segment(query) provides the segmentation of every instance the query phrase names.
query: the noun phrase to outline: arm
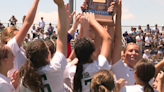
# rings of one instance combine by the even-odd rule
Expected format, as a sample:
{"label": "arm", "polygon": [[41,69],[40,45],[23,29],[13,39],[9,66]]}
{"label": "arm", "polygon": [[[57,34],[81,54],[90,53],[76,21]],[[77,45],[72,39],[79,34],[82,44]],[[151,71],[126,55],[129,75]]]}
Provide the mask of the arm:
{"label": "arm", "polygon": [[73,14],[70,13],[69,8],[69,4],[68,2],[65,6],[67,17],[67,30],[71,29],[70,28],[70,23],[72,20],[75,13],[75,11],[71,13]]}
{"label": "arm", "polygon": [[112,40],[113,40],[111,37],[111,35],[115,35],[114,34],[110,34],[110,36],[107,31],[105,30],[104,29],[95,19],[95,17],[93,13],[88,14],[90,13],[85,13],[87,14],[83,14],[88,17],[90,23],[97,32],[102,40],[102,48],[100,54],[107,58],[109,58],[107,57],[111,55]]}
{"label": "arm", "polygon": [[39,0],[34,0],[34,1],[31,8],[30,9],[25,20],[23,25],[15,37],[15,38],[17,42],[19,47],[21,46],[22,42],[23,42],[26,35],[34,20],[34,19],[36,12],[38,6]]}
{"label": "arm", "polygon": [[159,71],[163,68],[164,64],[164,59],[162,60],[157,64],[155,65],[156,71],[155,72],[155,76],[154,76],[156,79],[158,72],[159,74]]}
{"label": "arm", "polygon": [[78,26],[80,17],[81,17],[81,14],[79,12],[78,16],[77,14],[75,18],[72,26],[71,29],[70,28],[68,32],[72,37],[74,33]]}
{"label": "arm", "polygon": [[67,21],[66,12],[64,4],[64,1],[62,0],[54,0],[54,1],[58,6],[58,12],[59,16],[58,14],[59,17],[57,31],[58,29],[58,34],[57,45],[57,49],[55,49],[59,52],[60,52],[65,55],[66,58],[67,56]]}
{"label": "arm", "polygon": [[[116,13],[116,25],[115,30],[116,30],[115,34],[114,43],[114,49],[112,53],[112,64],[115,64],[120,58],[121,60],[121,56],[122,44],[122,35],[121,20],[121,16],[122,10],[121,6],[122,8],[121,3],[120,1],[118,9]],[[112,31],[111,29],[110,31]]]}

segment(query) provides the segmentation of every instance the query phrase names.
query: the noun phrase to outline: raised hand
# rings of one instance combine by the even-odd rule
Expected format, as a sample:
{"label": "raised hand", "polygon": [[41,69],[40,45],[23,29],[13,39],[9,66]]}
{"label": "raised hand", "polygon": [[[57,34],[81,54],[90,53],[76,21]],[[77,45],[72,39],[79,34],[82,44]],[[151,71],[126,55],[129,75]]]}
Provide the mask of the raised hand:
{"label": "raised hand", "polygon": [[70,14],[69,8],[69,4],[68,2],[65,6],[67,17],[67,23],[69,23],[69,25],[72,20],[75,13],[75,11],[74,11],[71,13]]}
{"label": "raised hand", "polygon": [[59,6],[57,7],[62,6],[64,5],[64,1],[62,0],[52,0]]}
{"label": "raised hand", "polygon": [[81,15],[81,13],[80,13],[77,15],[76,16],[73,23],[72,27],[75,31],[77,29],[78,25],[80,22],[79,22]]}
{"label": "raised hand", "polygon": [[84,10],[85,9],[89,8],[88,7],[87,2],[86,4],[86,0],[85,0],[81,6],[80,5],[82,13]]}
{"label": "raised hand", "polygon": [[116,88],[117,92],[119,92],[121,89],[123,87],[128,83],[124,81],[126,80],[122,78],[120,79],[116,82]]}
{"label": "raised hand", "polygon": [[20,79],[18,71],[15,70],[12,75],[11,78],[11,82],[15,88],[16,89],[19,83]]}
{"label": "raised hand", "polygon": [[88,12],[83,14],[85,15],[84,16],[88,18],[89,20],[90,25],[91,24],[95,22],[96,21],[95,16],[95,14],[90,12],[91,13]]}

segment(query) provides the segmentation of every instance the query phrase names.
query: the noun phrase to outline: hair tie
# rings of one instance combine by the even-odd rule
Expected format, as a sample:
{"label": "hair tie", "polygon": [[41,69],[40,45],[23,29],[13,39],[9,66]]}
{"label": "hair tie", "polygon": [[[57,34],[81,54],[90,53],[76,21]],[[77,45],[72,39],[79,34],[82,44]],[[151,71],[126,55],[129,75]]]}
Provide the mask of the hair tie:
{"label": "hair tie", "polygon": [[103,85],[104,87],[103,83],[97,85],[99,86]]}
{"label": "hair tie", "polygon": [[5,57],[6,51],[6,46],[4,45],[5,50],[4,51],[2,56],[1,59],[3,59],[4,55]]}

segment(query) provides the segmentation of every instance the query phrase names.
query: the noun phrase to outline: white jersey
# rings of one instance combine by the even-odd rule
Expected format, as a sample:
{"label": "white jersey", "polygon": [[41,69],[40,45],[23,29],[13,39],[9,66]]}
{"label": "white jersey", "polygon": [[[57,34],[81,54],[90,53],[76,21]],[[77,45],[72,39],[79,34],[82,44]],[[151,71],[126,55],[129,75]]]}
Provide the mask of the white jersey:
{"label": "white jersey", "polygon": [[[144,86],[138,85],[133,85],[129,86],[125,86],[118,92],[144,92]],[[154,92],[158,92],[156,89]]]}
{"label": "white jersey", "polygon": [[[127,64],[122,61],[122,59],[119,60],[119,61],[112,66],[112,71],[116,77],[116,80],[119,80],[121,78],[125,79],[127,82],[126,86],[127,85],[135,85],[134,70],[134,69],[129,67]],[[152,87],[154,79],[154,77],[149,83]]]}
{"label": "white jersey", "polygon": [[[50,63],[50,64],[40,68],[39,70],[38,68],[38,72],[42,77],[42,84],[47,87],[43,88],[45,89],[41,89],[42,92],[65,92],[63,81],[63,75],[65,68],[67,64],[66,58],[65,57],[62,53],[58,52],[56,52]],[[20,92],[32,92],[29,88],[25,88],[21,83]]]}
{"label": "white jersey", "polygon": [[15,56],[13,63],[14,63],[13,70],[12,68],[9,72],[8,70],[8,76],[9,78],[12,74],[14,70],[19,70],[26,60],[25,51],[22,47],[19,47],[15,38],[14,36],[12,39],[8,41],[7,45],[12,51]]}
{"label": "white jersey", "polygon": [[[92,63],[84,64],[83,66],[82,81],[81,79],[82,87],[82,92],[90,92],[90,85],[92,78],[95,74],[96,73],[100,70],[105,69],[111,70],[109,69],[111,69],[107,60],[103,55],[99,55],[97,60],[96,60]],[[73,83],[74,77],[76,70],[76,66],[75,66],[71,68],[69,75],[69,77],[71,81],[72,85],[72,90],[73,88]]]}
{"label": "white jersey", "polygon": [[13,85],[12,86],[11,80],[2,74],[0,72],[0,92],[14,92],[18,92],[18,90],[16,91]]}

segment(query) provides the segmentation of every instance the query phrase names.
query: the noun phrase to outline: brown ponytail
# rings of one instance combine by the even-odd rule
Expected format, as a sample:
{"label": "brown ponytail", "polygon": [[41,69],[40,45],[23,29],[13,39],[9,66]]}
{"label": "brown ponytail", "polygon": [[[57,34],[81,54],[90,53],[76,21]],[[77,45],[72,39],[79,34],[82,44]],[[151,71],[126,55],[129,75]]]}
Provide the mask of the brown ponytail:
{"label": "brown ponytail", "polygon": [[37,92],[39,92],[39,89],[42,88],[41,81],[42,83],[41,76],[37,73],[37,69],[38,69],[48,64],[48,61],[46,61],[47,59],[48,53],[48,49],[47,47],[42,40],[36,40],[34,41],[29,43],[26,49],[26,55],[27,59],[26,61],[21,68],[19,72],[20,77],[23,79],[23,84],[25,87],[29,87],[32,91]]}
{"label": "brown ponytail", "polygon": [[150,86],[148,82],[146,82],[144,86],[144,92],[154,92],[153,88]]}
{"label": "brown ponytail", "polygon": [[95,51],[95,47],[93,43],[93,41],[92,43],[89,39],[85,38],[80,38],[82,39],[78,39],[75,43],[74,50],[75,50],[75,54],[79,61],[78,62],[76,72],[74,78],[74,92],[81,92],[82,90],[82,86],[81,82],[83,70],[83,64],[85,64],[91,61],[92,61],[91,58],[92,53]]}
{"label": "brown ponytail", "polygon": [[144,92],[154,92],[153,88],[150,86],[148,82],[154,77],[155,73],[155,68],[153,64],[147,60],[146,59],[142,59],[139,61],[138,62],[135,66],[134,68],[136,72],[137,77],[142,81],[145,83],[144,88]]}
{"label": "brown ponytail", "polygon": [[74,81],[74,92],[82,92],[82,88],[81,81],[82,77],[83,67],[82,63],[79,62],[77,65],[76,74],[75,72]]}
{"label": "brown ponytail", "polygon": [[29,87],[32,91],[36,92],[39,92],[39,89],[43,87],[41,84],[42,84],[41,76],[38,74],[36,70],[33,66],[32,61],[31,63],[30,59],[27,59],[23,66],[21,68],[19,72],[20,77],[24,78],[23,79],[22,84],[24,85],[22,86]]}
{"label": "brown ponytail", "polygon": [[115,86],[113,74],[110,70],[103,69],[105,70],[101,70],[94,75],[91,82],[91,92],[110,92],[114,90]]}

